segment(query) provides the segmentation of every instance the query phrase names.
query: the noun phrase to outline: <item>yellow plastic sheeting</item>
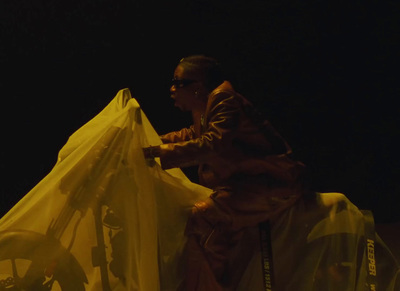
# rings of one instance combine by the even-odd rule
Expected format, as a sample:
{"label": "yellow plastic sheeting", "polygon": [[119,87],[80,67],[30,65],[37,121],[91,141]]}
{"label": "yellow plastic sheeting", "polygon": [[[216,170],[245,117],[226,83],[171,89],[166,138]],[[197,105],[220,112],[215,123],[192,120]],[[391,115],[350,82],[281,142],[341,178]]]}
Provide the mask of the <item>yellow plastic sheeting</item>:
{"label": "yellow plastic sheeting", "polygon": [[[263,272],[259,266],[262,259],[260,248],[254,255],[244,275],[239,290],[243,291],[247,290],[260,291],[268,290],[289,291],[295,290],[308,291],[369,291],[373,290],[386,291],[400,291],[400,267],[391,252],[375,232],[372,213],[368,211],[361,211],[341,193],[316,193],[314,197],[309,197],[301,201],[270,222],[271,247],[272,251],[271,258],[267,260],[267,272]],[[253,233],[259,232],[254,228]]]}
{"label": "yellow plastic sheeting", "polygon": [[50,173],[0,220],[0,291],[2,285],[13,290],[61,290],[65,291],[92,290],[139,290],[143,291],[176,290],[180,278],[179,259],[185,241],[183,232],[190,209],[195,202],[208,196],[211,190],[192,183],[178,170],[165,172],[157,165],[147,165],[142,152],[143,147],[161,143],[158,136],[135,100],[131,98],[129,90],[120,91],[107,107],[94,118],[73,134],[60,152],[57,163]]}
{"label": "yellow plastic sheeting", "polygon": [[[126,89],[119,92],[105,109],[71,136],[65,146],[61,149],[57,163],[50,173],[0,220],[0,291],[6,290],[119,291],[168,291],[177,290],[183,275],[182,249],[185,243],[184,230],[187,218],[194,203],[207,197],[211,190],[190,182],[180,170],[163,171],[157,163],[150,165],[143,158],[142,147],[160,144],[160,139],[135,100],[131,98],[130,91]],[[260,232],[258,227],[248,229],[241,242],[234,250],[231,263],[234,277],[239,283],[238,291],[286,290],[315,291],[360,291],[373,290],[398,291],[400,286],[395,287],[395,281],[399,274],[399,267],[382,241],[375,235],[372,216],[369,212],[362,212],[343,195],[336,193],[324,193],[299,202],[270,223],[272,257],[265,259],[265,247],[269,246],[263,241],[264,250],[260,248]],[[249,265],[235,264],[235,260],[242,262],[245,256],[249,260]]]}

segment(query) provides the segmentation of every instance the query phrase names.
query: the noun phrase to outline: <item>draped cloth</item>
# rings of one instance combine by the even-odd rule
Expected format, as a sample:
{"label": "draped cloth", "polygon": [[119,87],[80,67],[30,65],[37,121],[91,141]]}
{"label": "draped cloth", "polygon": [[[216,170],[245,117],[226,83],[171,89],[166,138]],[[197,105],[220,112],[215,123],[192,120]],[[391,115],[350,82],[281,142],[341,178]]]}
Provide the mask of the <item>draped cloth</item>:
{"label": "draped cloth", "polygon": [[[183,278],[184,270],[182,255],[186,240],[184,233],[186,223],[194,204],[207,198],[212,190],[189,181],[179,169],[164,171],[157,162],[145,161],[141,148],[162,143],[160,139],[137,102],[131,95],[128,89],[124,89],[95,117],[75,132],[60,151],[57,162],[51,172],[18,202],[0,221],[0,290],[51,290],[74,291],[80,290],[167,291],[177,290]],[[378,286],[377,290],[396,291],[395,281],[399,274],[399,268],[390,252],[374,231],[372,217],[369,212],[362,212],[341,193],[317,193],[312,201],[300,201],[271,222],[271,238],[273,281],[274,290],[376,290],[365,286]],[[239,291],[257,290],[268,290],[270,281],[264,280],[262,254],[258,228],[250,228],[233,253],[233,257],[250,249],[249,262],[239,274]],[[370,274],[375,269],[375,276]]]}
{"label": "draped cloth", "polygon": [[[345,291],[383,290],[388,291],[395,291],[400,290],[400,266],[389,249],[375,231],[373,216],[370,211],[358,209],[343,193],[315,193],[315,197],[309,197],[300,201],[281,215],[270,221],[270,258],[264,259],[262,250],[257,250],[253,256],[241,280],[238,290],[272,290],[287,291],[291,290],[318,291],[322,290]],[[263,272],[260,266],[260,261],[268,265],[267,272]],[[256,230],[248,231],[254,235]]]}
{"label": "draped cloth", "polygon": [[158,164],[147,165],[142,152],[142,147],[162,143],[136,100],[132,98],[129,89],[120,91],[110,103],[96,116],[72,135],[59,153],[58,160],[52,171],[0,220],[0,281],[15,277],[12,264],[21,269],[17,275],[23,279],[22,286],[36,284],[37,280],[56,280],[53,289],[59,286],[64,290],[161,290],[175,290],[179,280],[179,257],[185,241],[184,230],[187,218],[193,204],[209,195],[210,190],[199,185],[190,183],[180,170],[163,171]]}

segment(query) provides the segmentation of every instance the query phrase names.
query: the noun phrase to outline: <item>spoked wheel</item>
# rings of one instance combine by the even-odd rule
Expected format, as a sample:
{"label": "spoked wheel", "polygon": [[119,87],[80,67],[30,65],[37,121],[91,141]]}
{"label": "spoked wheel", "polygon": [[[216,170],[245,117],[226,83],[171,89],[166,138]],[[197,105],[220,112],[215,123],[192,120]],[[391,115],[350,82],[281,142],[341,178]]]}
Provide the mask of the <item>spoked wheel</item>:
{"label": "spoked wheel", "polygon": [[[32,262],[30,258],[22,258],[15,257],[11,258],[1,258],[0,265],[1,270],[0,279],[0,291],[19,290],[55,291],[74,290],[72,289],[68,289],[68,283],[63,280],[63,274],[50,274],[49,268],[45,268],[41,274],[38,272],[32,272],[32,266],[34,266],[36,262]],[[36,273],[34,277],[32,273]],[[38,266],[33,267],[33,268],[37,268]]]}
{"label": "spoked wheel", "polygon": [[56,241],[49,239],[42,235],[30,232],[10,232],[8,233],[1,233],[2,237],[0,241],[0,280],[0,291],[77,291],[85,291],[84,283],[87,281],[86,277],[75,258]]}

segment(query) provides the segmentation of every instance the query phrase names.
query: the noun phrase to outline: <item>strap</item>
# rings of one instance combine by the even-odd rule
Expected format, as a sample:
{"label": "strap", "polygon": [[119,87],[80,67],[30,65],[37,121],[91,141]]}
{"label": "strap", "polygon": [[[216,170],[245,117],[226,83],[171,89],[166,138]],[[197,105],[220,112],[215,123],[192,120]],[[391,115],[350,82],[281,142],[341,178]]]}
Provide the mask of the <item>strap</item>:
{"label": "strap", "polygon": [[264,289],[266,291],[272,291],[273,285],[273,268],[272,253],[271,238],[271,234],[270,225],[268,221],[259,224],[260,239],[261,253],[261,260],[263,273]]}
{"label": "strap", "polygon": [[367,290],[377,290],[377,269],[375,249],[375,244],[376,240],[374,219],[372,212],[367,210],[363,210],[361,211],[364,216],[365,229],[366,257],[367,258],[366,263],[367,276],[366,280],[367,286]]}

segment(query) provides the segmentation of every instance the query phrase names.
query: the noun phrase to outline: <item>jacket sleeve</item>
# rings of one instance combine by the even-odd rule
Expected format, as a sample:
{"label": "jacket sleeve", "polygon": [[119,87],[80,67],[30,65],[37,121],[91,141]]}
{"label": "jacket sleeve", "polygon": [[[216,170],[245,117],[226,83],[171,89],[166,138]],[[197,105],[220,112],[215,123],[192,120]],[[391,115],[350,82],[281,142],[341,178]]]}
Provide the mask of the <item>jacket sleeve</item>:
{"label": "jacket sleeve", "polygon": [[187,141],[193,139],[195,136],[194,126],[193,125],[188,128],[184,128],[178,131],[168,133],[160,136],[161,139],[163,143],[174,143]]}
{"label": "jacket sleeve", "polygon": [[234,97],[225,91],[212,97],[209,107],[206,128],[203,134],[198,138],[191,139],[187,141],[181,142],[169,143],[160,145],[159,153],[161,164],[164,169],[197,165],[202,162],[215,156],[224,150],[225,145],[231,142],[232,132],[237,128],[240,111],[240,107]]}

